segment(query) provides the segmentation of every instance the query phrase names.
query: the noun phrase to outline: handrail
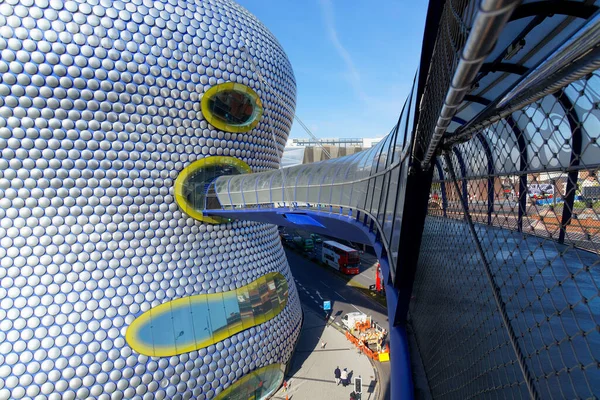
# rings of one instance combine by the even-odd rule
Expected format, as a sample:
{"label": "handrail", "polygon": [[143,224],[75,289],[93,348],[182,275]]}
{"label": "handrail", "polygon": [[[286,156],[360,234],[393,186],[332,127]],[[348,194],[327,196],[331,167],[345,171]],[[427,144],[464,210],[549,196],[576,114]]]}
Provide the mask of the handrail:
{"label": "handrail", "polygon": [[448,91],[431,139],[421,164],[423,169],[428,169],[437,147],[464,97],[471,89],[475,78],[486,58],[493,49],[500,34],[511,14],[520,1],[516,0],[483,0],[479,6],[471,31],[461,54],[459,63],[454,73],[450,87]]}

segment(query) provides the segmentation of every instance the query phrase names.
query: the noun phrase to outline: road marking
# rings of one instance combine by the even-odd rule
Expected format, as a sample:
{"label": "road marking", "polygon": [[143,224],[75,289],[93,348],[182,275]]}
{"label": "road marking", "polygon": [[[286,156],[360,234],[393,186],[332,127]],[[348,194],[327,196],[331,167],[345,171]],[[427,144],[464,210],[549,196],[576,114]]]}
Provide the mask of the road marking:
{"label": "road marking", "polygon": [[351,304],[352,308],[353,307],[358,311],[364,314],[362,311],[363,310],[361,310],[355,306]]}
{"label": "road marking", "polygon": [[336,291],[333,292],[338,295],[340,297],[345,300],[347,300],[347,299]]}
{"label": "road marking", "polygon": [[322,284],[328,288],[331,288],[329,286],[322,281],[320,281]]}
{"label": "road marking", "polygon": [[316,291],[317,296],[322,300],[323,300],[323,298],[319,292],[320,291]]}

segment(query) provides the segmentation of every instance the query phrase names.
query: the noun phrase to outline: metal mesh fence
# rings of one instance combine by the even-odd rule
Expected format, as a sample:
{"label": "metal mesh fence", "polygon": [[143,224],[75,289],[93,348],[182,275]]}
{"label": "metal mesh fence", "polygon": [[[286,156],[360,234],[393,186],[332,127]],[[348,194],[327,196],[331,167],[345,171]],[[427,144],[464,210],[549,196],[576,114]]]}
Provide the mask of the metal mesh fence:
{"label": "metal mesh fence", "polygon": [[467,142],[455,146],[436,159],[428,212],[410,309],[411,320],[433,397],[473,398],[478,397],[597,398],[600,390],[600,74],[596,72],[478,132]]}
{"label": "metal mesh fence", "polygon": [[466,41],[475,15],[477,2],[466,0],[450,0],[445,3],[436,42],[428,75],[426,87],[421,104],[421,110],[419,120],[419,131],[425,133],[418,138],[418,144],[423,150],[427,148],[433,134],[436,122],[443,105],[447,91],[459,61],[460,52]]}

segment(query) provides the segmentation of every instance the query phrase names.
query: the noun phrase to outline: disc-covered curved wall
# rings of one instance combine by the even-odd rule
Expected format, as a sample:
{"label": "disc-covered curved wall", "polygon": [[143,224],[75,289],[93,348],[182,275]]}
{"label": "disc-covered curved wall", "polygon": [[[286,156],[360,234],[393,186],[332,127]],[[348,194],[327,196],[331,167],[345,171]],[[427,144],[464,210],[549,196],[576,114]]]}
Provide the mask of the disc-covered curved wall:
{"label": "disc-covered curved wall", "polygon": [[[183,212],[174,198],[174,183],[179,173],[193,162],[209,156],[237,157],[255,171],[277,168],[291,125],[295,99],[295,81],[288,58],[272,34],[249,12],[229,0],[141,0],[121,1],[11,0],[0,4],[0,399],[64,399],[87,398],[110,399],[210,399],[247,374],[264,366],[288,363],[299,332],[301,311],[297,294],[275,226],[246,222],[205,224]],[[271,318],[199,349],[171,356],[146,356],[127,345],[126,332],[135,319],[160,305],[188,297],[236,291],[273,272],[282,275],[289,289],[284,309]],[[212,90],[203,103],[203,95],[222,83],[221,90]]]}

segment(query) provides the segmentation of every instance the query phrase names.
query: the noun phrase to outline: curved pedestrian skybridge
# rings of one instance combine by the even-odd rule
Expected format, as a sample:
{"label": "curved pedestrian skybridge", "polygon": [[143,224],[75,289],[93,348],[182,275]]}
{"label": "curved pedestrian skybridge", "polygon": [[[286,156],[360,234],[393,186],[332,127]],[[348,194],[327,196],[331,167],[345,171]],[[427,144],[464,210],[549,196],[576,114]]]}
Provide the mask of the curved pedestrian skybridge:
{"label": "curved pedestrian skybridge", "polygon": [[[397,179],[384,181],[384,175],[400,166],[403,156],[404,147],[401,141],[395,134],[390,134],[381,142],[371,149],[348,156],[322,162],[247,175],[221,177],[212,181],[210,190],[219,201],[208,204],[206,209],[255,207],[265,205],[280,207],[300,207],[319,208],[323,206],[340,206],[348,209],[363,210],[375,215],[385,213],[385,209],[379,207],[382,192],[395,191]],[[393,211],[390,206],[389,215],[391,219]],[[374,189],[376,198],[370,196]]]}

